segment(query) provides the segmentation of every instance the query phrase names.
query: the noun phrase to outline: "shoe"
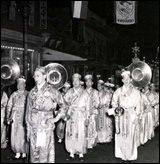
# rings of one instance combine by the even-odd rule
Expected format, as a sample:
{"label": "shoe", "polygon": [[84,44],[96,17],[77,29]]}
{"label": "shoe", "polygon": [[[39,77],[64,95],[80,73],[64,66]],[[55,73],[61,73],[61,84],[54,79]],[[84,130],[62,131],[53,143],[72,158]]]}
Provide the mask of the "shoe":
{"label": "shoe", "polygon": [[84,161],[84,157],[79,157],[79,159],[82,163]]}
{"label": "shoe", "polygon": [[75,158],[70,156],[65,160],[70,161],[71,161],[75,159]]}
{"label": "shoe", "polygon": [[20,160],[22,158],[18,157],[20,158],[13,157],[13,158],[10,159],[13,160]]}
{"label": "shoe", "polygon": [[88,151],[91,152],[92,150],[92,148],[88,148]]}

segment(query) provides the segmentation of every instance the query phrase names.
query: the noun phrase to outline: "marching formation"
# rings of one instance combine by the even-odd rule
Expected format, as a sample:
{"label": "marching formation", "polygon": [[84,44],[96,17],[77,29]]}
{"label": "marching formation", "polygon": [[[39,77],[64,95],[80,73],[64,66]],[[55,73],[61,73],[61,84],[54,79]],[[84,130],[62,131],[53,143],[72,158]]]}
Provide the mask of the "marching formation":
{"label": "marching formation", "polygon": [[132,78],[129,71],[125,71],[121,73],[123,86],[116,89],[114,85],[108,82],[105,83],[103,80],[98,80],[97,85],[97,89],[93,88],[93,75],[88,75],[84,76],[85,82],[81,81],[81,75],[77,73],[72,76],[72,84],[68,82],[65,83],[61,91],[58,90],[49,85],[46,80],[46,73],[44,67],[37,67],[34,73],[34,78],[36,86],[29,92],[25,91],[26,81],[22,76],[17,81],[17,91],[15,92],[8,98],[4,91],[1,95],[1,148],[6,148],[7,144],[6,137],[6,122],[11,125],[11,148],[15,154],[15,159],[19,159],[21,155],[25,159],[29,154],[29,161],[32,163],[55,163],[55,142],[54,135],[56,134],[59,140],[57,141],[61,143],[63,139],[65,143],[65,148],[69,155],[66,160],[74,160],[77,154],[82,162],[88,151],[92,151],[97,144],[103,144],[115,141],[115,157],[123,160],[132,162],[138,158],[138,147],[145,144],[146,142],[154,137],[154,131],[157,126],[159,126],[159,93],[157,92],[154,84],[149,84],[143,88],[138,88],[132,85]]}

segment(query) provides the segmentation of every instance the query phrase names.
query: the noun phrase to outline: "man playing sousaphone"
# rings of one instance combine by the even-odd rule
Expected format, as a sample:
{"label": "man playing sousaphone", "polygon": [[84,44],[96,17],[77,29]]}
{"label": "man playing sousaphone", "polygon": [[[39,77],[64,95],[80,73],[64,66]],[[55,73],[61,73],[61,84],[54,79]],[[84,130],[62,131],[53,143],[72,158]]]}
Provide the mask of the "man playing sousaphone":
{"label": "man playing sousaphone", "polygon": [[[136,128],[138,125],[138,118],[140,114],[140,101],[141,99],[139,90],[135,89],[131,83],[130,71],[125,71],[121,74],[122,76],[122,82],[124,83],[122,87],[119,88],[114,92],[112,101],[112,105],[113,109],[119,107],[119,109],[124,109],[124,114],[117,116],[118,117],[118,122],[115,120],[116,127],[115,140],[115,157],[123,159],[122,160],[122,162],[127,161],[133,161],[137,159],[137,147],[136,132]],[[115,115],[115,119],[116,118],[115,112],[111,109],[107,111],[109,115]]]}

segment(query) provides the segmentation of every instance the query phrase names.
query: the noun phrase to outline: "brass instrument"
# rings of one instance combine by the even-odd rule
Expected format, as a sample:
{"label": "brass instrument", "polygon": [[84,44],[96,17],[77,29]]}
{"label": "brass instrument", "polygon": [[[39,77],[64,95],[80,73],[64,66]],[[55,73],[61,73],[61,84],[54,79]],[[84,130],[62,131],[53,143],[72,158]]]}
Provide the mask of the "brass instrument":
{"label": "brass instrument", "polygon": [[4,86],[9,86],[14,84],[19,77],[20,75],[20,68],[16,61],[10,58],[2,58],[1,61],[1,85]]}
{"label": "brass instrument", "polygon": [[149,65],[142,61],[137,61],[139,62],[133,62],[130,66],[129,64],[128,69],[131,73],[132,81],[132,83],[134,86],[139,88],[144,87],[150,83],[152,77],[152,73],[151,69]]}
{"label": "brass instrument", "polygon": [[66,70],[61,64],[55,63],[51,63],[45,66],[47,77],[47,83],[51,84],[54,88],[61,89],[67,80],[68,79],[68,75]]}

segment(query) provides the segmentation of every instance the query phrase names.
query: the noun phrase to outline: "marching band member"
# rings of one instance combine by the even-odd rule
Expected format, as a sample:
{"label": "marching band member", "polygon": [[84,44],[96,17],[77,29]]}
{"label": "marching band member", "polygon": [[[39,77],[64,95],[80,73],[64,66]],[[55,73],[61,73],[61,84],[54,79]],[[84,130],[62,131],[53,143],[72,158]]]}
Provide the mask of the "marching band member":
{"label": "marching band member", "polygon": [[[137,145],[136,134],[137,118],[139,117],[140,111],[140,102],[141,98],[140,96],[140,92],[131,85],[130,71],[125,71],[121,74],[122,76],[122,82],[124,83],[122,87],[116,90],[113,95],[112,104],[113,109],[117,107],[122,107],[124,110],[124,114],[120,116],[119,115],[118,123],[116,123],[115,122],[117,130],[116,128],[115,139],[115,157],[123,159],[122,160],[122,162],[127,161],[133,161],[137,159]],[[114,114],[116,119],[116,114],[111,112],[111,110],[108,110],[108,114],[110,115]]]}
{"label": "marching band member", "polygon": [[148,140],[148,129],[149,125],[148,118],[148,113],[150,109],[149,100],[148,100],[146,95],[144,93],[144,88],[142,88],[141,95],[141,108],[142,108],[141,110],[142,112],[140,116],[141,129],[140,134],[140,140],[142,145],[144,145]]}
{"label": "marching band member", "polygon": [[[58,142],[61,143],[64,137],[65,129],[66,122],[62,119],[58,122],[56,132],[58,139],[59,137]],[[72,86],[67,82],[66,81],[62,89],[62,95],[64,98],[64,96],[70,88]]]}
{"label": "marching band member", "polygon": [[21,78],[17,79],[17,88],[18,90],[11,94],[7,106],[7,117],[9,125],[13,120],[13,122],[11,126],[11,148],[16,154],[15,159],[19,159],[20,157],[20,153],[22,153],[22,158],[26,158],[26,138],[24,122],[25,109],[27,94],[28,96],[28,91],[25,90],[26,84],[26,80],[23,78],[25,77],[19,77]]}
{"label": "marching band member", "polygon": [[154,115],[154,109],[152,108],[151,101],[153,99],[152,95],[150,98],[151,93],[150,95],[149,85],[148,85],[144,87],[144,94],[146,95],[147,99],[149,102],[149,106],[146,111],[147,113],[147,126],[148,136],[148,140],[150,140],[155,136],[154,129],[154,121],[155,115],[154,117],[155,113]]}
{"label": "marching band member", "polygon": [[[66,104],[61,94],[58,90],[47,84],[46,79],[46,72],[44,67],[37,67],[34,73],[34,78],[36,85],[29,93],[27,101],[26,117],[27,133],[27,140],[29,141],[30,147],[30,162],[33,163],[54,163],[55,161],[55,154],[54,135],[54,131],[55,125],[54,125],[59,119],[64,117],[66,112]],[[53,113],[56,108],[57,104],[58,104],[60,108],[56,117],[54,119],[54,117]]]}
{"label": "marching band member", "polygon": [[149,99],[151,103],[151,105],[154,111],[154,128],[156,128],[157,127],[159,123],[158,124],[159,120],[159,95],[156,91],[155,84],[153,83],[151,84],[150,85],[150,94]]}
{"label": "marching band member", "polygon": [[1,98],[1,148],[6,148],[7,147],[6,136],[6,126],[4,122],[6,115],[6,108],[8,100],[7,94],[4,92],[3,91]]}
{"label": "marching band member", "polygon": [[87,127],[87,149],[91,150],[95,145],[96,147],[97,139],[97,127],[96,123],[98,111],[97,109],[99,106],[100,102],[98,92],[97,90],[92,88],[93,84],[92,78],[93,79],[92,75],[86,75],[85,78],[86,88],[85,93],[87,97],[87,112],[86,110],[87,117],[86,115],[88,124]]}
{"label": "marching band member", "polygon": [[69,82],[65,82],[65,83],[62,89],[62,96],[64,96],[70,88],[71,86]]}
{"label": "marching band member", "polygon": [[[105,83],[104,85],[104,82],[100,80],[99,82],[98,80],[98,90],[100,101],[100,105],[98,111],[98,143],[104,143],[111,142],[113,134],[113,126],[112,119],[106,115],[106,110],[109,109],[111,97],[111,94],[109,92],[109,83]],[[104,86],[104,91],[103,89]]]}
{"label": "marching band member", "polygon": [[82,161],[84,159],[84,155],[86,152],[86,125],[85,127],[86,121],[86,106],[87,98],[88,97],[84,96],[84,90],[80,85],[81,74],[80,76],[77,72],[76,74],[74,74],[72,78],[73,80],[73,88],[72,88],[65,94],[64,98],[67,103],[69,107],[68,114],[70,118],[70,119],[67,120],[66,125],[65,143],[66,149],[70,154],[70,157],[66,159],[69,160],[73,160],[75,154],[79,155],[79,159]]}
{"label": "marching band member", "polygon": [[80,84],[83,89],[84,89],[84,82],[82,81],[80,81]]}

